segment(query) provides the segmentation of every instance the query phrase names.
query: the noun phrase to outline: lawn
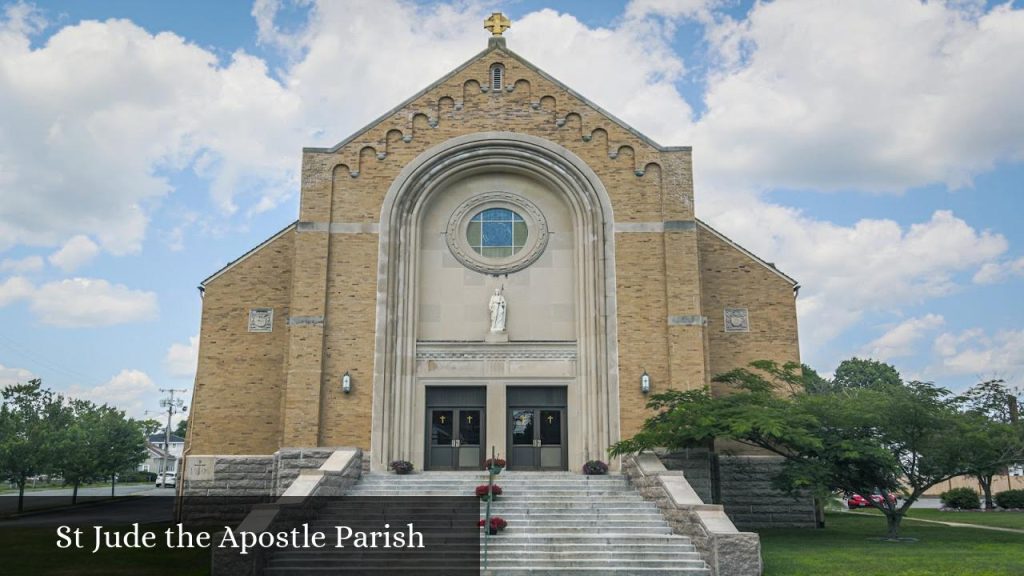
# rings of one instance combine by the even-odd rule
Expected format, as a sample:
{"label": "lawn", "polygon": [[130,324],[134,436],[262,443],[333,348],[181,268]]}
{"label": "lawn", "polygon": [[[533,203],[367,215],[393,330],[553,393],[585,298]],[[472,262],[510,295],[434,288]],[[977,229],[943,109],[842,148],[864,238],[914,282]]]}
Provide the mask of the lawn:
{"label": "lawn", "polygon": [[[169,550],[162,546],[152,549],[102,550],[93,555],[90,550],[58,550],[55,528],[0,528],[0,573],[5,575],[64,576],[204,576],[209,574],[210,552],[204,549]],[[152,524],[143,526],[145,530],[162,531],[170,525]],[[91,542],[91,538],[83,537],[83,544],[87,541]]]}
{"label": "lawn", "polygon": [[[935,509],[911,509],[906,517],[911,518],[916,518],[939,521],[981,525],[1024,530],[1024,512],[1007,512],[999,511],[987,512],[979,511],[963,512],[943,511]],[[873,509],[869,510],[865,509],[860,511],[881,515],[879,511]]]}
{"label": "lawn", "polygon": [[1024,535],[971,528],[961,528],[922,523],[904,522],[900,536],[918,539],[914,542],[891,543],[872,539],[886,535],[884,519],[838,513],[827,514],[826,529],[773,529],[760,531],[766,576],[1019,576],[1024,574]]}

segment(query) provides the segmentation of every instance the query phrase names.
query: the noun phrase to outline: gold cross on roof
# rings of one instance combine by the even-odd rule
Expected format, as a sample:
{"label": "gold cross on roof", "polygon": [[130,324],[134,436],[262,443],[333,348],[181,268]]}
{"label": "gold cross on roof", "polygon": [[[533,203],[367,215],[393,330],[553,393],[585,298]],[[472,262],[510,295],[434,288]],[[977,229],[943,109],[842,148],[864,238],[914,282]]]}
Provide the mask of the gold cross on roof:
{"label": "gold cross on roof", "polygon": [[493,36],[499,37],[502,36],[503,32],[511,27],[511,20],[499,12],[495,12],[488,18],[484,22],[484,28],[490,30]]}

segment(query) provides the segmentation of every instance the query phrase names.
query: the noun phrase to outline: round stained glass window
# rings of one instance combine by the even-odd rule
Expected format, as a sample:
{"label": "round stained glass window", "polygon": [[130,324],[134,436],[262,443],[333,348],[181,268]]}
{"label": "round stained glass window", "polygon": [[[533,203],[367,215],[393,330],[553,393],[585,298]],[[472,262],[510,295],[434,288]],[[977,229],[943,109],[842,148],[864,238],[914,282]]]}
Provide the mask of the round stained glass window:
{"label": "round stained glass window", "polygon": [[468,268],[485,274],[498,275],[513,273],[530,265],[540,257],[547,244],[549,233],[546,220],[537,206],[524,197],[505,191],[492,191],[474,195],[455,208],[449,220],[445,236],[447,245],[453,257]]}
{"label": "round stained glass window", "polygon": [[528,230],[526,221],[517,213],[507,208],[488,208],[474,215],[468,224],[466,235],[467,242],[474,251],[482,256],[489,258],[503,258],[512,256],[523,248],[528,238]]}

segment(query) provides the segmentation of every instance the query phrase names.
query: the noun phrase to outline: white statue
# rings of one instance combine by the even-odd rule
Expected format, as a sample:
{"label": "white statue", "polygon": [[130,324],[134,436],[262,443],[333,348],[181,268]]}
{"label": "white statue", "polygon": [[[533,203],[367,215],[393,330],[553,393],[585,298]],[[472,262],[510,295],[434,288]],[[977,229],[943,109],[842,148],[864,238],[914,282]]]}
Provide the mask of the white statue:
{"label": "white statue", "polygon": [[494,294],[490,299],[489,303],[490,317],[491,325],[489,330],[493,333],[503,333],[506,329],[506,300],[502,294],[502,290],[499,288],[494,290]]}

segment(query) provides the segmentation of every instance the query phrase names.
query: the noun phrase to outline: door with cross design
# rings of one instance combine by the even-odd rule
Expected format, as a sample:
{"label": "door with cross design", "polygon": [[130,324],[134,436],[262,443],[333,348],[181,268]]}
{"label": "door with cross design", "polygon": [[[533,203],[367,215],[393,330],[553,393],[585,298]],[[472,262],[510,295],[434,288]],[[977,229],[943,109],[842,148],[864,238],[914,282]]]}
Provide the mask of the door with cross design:
{"label": "door with cross design", "polygon": [[567,464],[565,408],[557,407],[513,407],[508,410],[509,451],[510,459],[509,470],[565,470]]}
{"label": "door with cross design", "polygon": [[478,470],[482,468],[484,457],[484,412],[483,408],[429,408],[428,413],[428,449],[425,470],[450,470],[471,469]]}

